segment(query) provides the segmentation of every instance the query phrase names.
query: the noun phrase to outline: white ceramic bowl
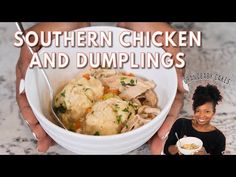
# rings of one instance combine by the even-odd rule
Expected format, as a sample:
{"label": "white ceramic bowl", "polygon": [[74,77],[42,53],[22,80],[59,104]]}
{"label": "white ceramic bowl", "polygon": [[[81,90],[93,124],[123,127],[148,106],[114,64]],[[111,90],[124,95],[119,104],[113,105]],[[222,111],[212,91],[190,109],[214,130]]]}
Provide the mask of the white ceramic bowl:
{"label": "white ceramic bowl", "polygon": [[[31,106],[33,111],[43,128],[58,144],[71,151],[78,154],[122,154],[127,153],[139,147],[148,141],[160,127],[164,121],[170,109],[176,94],[177,86],[177,77],[175,68],[165,69],[161,64],[159,69],[131,69],[129,61],[124,65],[124,70],[138,75],[151,80],[154,80],[157,86],[155,90],[158,96],[159,102],[158,103],[162,110],[160,114],[150,122],[135,130],[123,134],[104,136],[98,136],[84,135],[67,131],[51,122],[54,121],[50,118],[49,107],[49,99],[48,88],[41,71],[36,67],[32,69],[28,69],[25,78],[25,90],[28,101]],[[103,51],[110,52],[134,52],[138,54],[141,51],[159,52],[161,55],[165,51],[161,48],[156,48],[152,47],[148,48],[121,48],[117,40],[114,40],[114,44],[113,48],[66,48],[62,46],[58,48],[52,46],[48,48],[43,48],[39,51],[40,57],[45,52],[51,53],[52,52],[64,52],[70,56],[70,65],[64,69],[53,69],[51,68],[45,69],[55,91],[56,90],[67,81],[71,79],[81,71],[81,69],[77,69],[75,61],[76,52],[82,51],[86,53],[89,52]],[[113,27],[89,27],[78,30],[101,31],[112,31],[114,35],[114,39],[125,29]]]}
{"label": "white ceramic bowl", "polygon": [[[201,139],[194,137],[184,137],[177,141],[176,146],[177,144],[178,149],[182,154],[187,155],[193,155],[193,154],[201,149],[203,145],[203,143]],[[194,147],[196,144],[197,148],[193,148],[191,149],[187,148],[183,148],[187,146],[188,147],[192,145],[190,144],[194,144]]]}

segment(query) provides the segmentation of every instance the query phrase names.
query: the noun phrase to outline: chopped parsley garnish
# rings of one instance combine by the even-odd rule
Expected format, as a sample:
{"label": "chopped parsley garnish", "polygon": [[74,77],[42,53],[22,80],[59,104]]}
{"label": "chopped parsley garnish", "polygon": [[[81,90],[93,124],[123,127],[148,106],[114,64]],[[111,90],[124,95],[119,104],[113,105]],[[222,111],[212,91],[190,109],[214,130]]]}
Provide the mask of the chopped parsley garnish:
{"label": "chopped parsley garnish", "polygon": [[93,134],[96,136],[100,136],[100,135],[99,131],[97,131]]}
{"label": "chopped parsley garnish", "polygon": [[134,84],[134,80],[132,78],[130,81],[130,84]]}
{"label": "chopped parsley garnish", "polygon": [[135,86],[137,84],[137,80],[132,79],[128,82],[123,81],[125,80],[120,79],[120,82],[122,86],[128,86],[126,85],[131,86]]}
{"label": "chopped parsley garnish", "polygon": [[119,116],[116,116],[117,123],[120,124],[121,122],[122,115],[117,115]]}
{"label": "chopped parsley garnish", "polygon": [[131,82],[126,84],[130,86],[135,86],[137,82],[137,79],[135,84],[135,82],[132,78],[130,81]]}
{"label": "chopped parsley garnish", "polygon": [[127,119],[129,119],[132,114],[131,112],[130,112]]}
{"label": "chopped parsley garnish", "polygon": [[123,81],[120,82],[122,86],[126,86],[126,83]]}
{"label": "chopped parsley garnish", "polygon": [[61,103],[59,107],[54,107],[54,110],[56,114],[63,113],[65,113],[67,110],[66,106],[63,106]]}
{"label": "chopped parsley garnish", "polygon": [[114,104],[115,108],[119,109],[119,105],[118,104]]}
{"label": "chopped parsley garnish", "polygon": [[128,108],[126,108],[121,111],[125,112],[129,112]]}
{"label": "chopped parsley garnish", "polygon": [[134,102],[130,102],[127,104],[136,110],[138,109],[138,106],[133,103]]}
{"label": "chopped parsley garnish", "polygon": [[61,96],[65,97],[65,89],[61,94]]}

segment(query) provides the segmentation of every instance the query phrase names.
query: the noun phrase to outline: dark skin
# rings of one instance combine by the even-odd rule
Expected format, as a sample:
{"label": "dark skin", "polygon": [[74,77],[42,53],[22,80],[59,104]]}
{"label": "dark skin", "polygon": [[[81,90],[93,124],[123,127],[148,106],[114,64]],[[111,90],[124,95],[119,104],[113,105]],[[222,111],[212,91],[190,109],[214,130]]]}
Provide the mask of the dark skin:
{"label": "dark skin", "polygon": [[[53,140],[47,135],[38,122],[33,113],[26,98],[25,94],[18,94],[20,79],[25,77],[26,70],[30,62],[31,55],[27,47],[24,45],[21,50],[20,57],[16,66],[16,98],[21,112],[24,118],[29,122],[31,130],[36,134],[38,140],[37,147],[38,151],[42,152],[46,152],[51,145],[53,144]],[[183,86],[182,82],[184,78],[184,69],[176,69],[178,78],[178,90],[174,102],[168,115],[165,121],[157,133],[151,138],[150,143],[150,149],[152,154],[160,154],[163,148],[165,141],[166,136],[170,129],[173,124],[177,118],[181,109],[182,109],[185,90]],[[124,22],[117,23],[117,26],[137,31],[152,31],[150,32],[159,31],[175,31],[169,24],[156,22],[150,23]],[[90,23],[41,23],[34,26],[27,31],[34,31],[38,32],[43,31],[70,31],[78,28],[90,26]],[[172,53],[174,57],[179,51],[180,53],[180,48],[176,47],[168,46],[170,47],[163,47],[165,51]],[[158,42],[164,41],[164,37],[160,37]],[[40,48],[40,44],[39,46],[34,50],[38,50]],[[175,56],[174,58],[175,62],[176,60]],[[174,39],[176,42],[177,38]]]}

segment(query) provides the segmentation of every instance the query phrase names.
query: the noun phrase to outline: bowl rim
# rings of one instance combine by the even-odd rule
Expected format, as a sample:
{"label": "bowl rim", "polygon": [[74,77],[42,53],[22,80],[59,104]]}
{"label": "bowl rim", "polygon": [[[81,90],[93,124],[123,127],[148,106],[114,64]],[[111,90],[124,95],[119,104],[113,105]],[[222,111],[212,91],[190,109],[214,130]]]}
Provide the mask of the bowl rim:
{"label": "bowl rim", "polygon": [[[30,99],[29,100],[30,97],[28,92],[30,92],[30,88],[28,86],[29,77],[30,71],[35,70],[33,69],[38,69],[37,67],[35,68],[30,69],[28,65],[25,77],[25,93],[28,101],[34,113],[39,122],[43,121],[47,124],[55,128],[55,130],[60,132],[61,133],[68,133],[70,136],[77,137],[94,140],[100,139],[104,139],[108,140],[116,138],[117,139],[132,136],[133,134],[137,134],[141,132],[145,129],[149,128],[159,120],[158,118],[165,115],[163,115],[169,109],[170,109],[175,97],[177,91],[178,81],[177,75],[175,67],[169,68],[167,69],[171,72],[173,72],[174,76],[173,80],[174,88],[175,92],[174,93],[169,100],[166,105],[161,111],[159,115],[157,115],[154,119],[140,127],[136,129],[123,133],[111,135],[104,135],[98,136],[82,134],[70,131],[68,131],[61,127],[48,120],[45,115],[40,113],[33,105]],[[114,28],[124,29],[124,28],[109,26],[89,26],[91,27],[86,27],[73,30],[71,31],[75,31],[85,29],[104,28],[108,28],[107,27],[115,29]],[[38,52],[40,56],[40,52],[43,52],[44,48],[41,48]],[[133,30],[126,29],[124,30],[131,31]],[[163,119],[163,123],[165,121],[166,117]],[[165,51],[164,49],[160,47],[163,51]],[[40,118],[37,117],[40,115]],[[43,120],[38,120],[41,119]]]}

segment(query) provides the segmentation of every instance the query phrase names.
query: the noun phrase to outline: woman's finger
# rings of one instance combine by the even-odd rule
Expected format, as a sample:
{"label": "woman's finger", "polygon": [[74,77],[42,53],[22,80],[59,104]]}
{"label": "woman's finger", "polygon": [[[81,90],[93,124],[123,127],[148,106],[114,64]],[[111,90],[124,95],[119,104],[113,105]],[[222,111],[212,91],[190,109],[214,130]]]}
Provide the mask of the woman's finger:
{"label": "woman's finger", "polygon": [[25,95],[26,94],[21,94],[17,96],[17,102],[19,106],[20,110],[21,113],[24,119],[31,125],[35,125],[39,122],[38,121],[33,112],[29,104]]}
{"label": "woman's finger", "polygon": [[176,68],[177,77],[178,81],[178,91],[182,93],[188,92],[189,91],[189,87],[188,86],[185,82],[184,75],[184,69],[180,69]]}
{"label": "woman's finger", "polygon": [[49,148],[52,144],[53,146],[53,140],[47,135],[47,136],[43,138],[45,139],[39,140],[38,139],[37,148],[38,152],[46,152]]}
{"label": "woman's finger", "polygon": [[40,124],[36,124],[36,125],[32,127],[32,131],[34,132],[36,137],[38,141],[40,141],[44,139],[45,139],[45,138],[47,135],[43,128],[42,128]]}
{"label": "woman's finger", "polygon": [[163,140],[157,135],[159,134],[155,134],[151,140],[150,145],[150,150],[153,155],[160,155],[162,151],[164,146],[165,140]]}

